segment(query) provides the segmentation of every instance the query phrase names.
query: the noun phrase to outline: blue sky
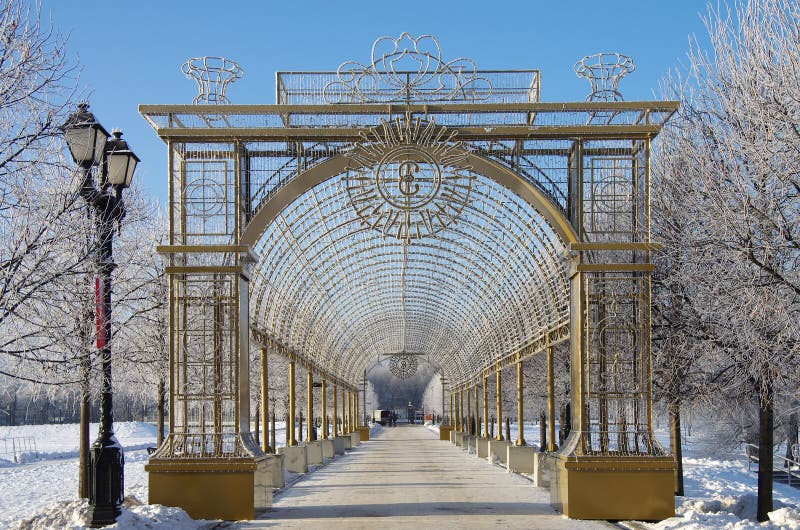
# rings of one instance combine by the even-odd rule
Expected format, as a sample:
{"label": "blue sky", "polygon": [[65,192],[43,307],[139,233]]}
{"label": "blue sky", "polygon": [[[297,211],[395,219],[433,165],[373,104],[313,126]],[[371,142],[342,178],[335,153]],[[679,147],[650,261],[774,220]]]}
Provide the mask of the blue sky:
{"label": "blue sky", "polygon": [[193,81],[181,75],[180,66],[187,58],[213,54],[238,61],[246,73],[228,92],[232,103],[274,104],[276,70],[334,70],[347,59],[367,63],[373,41],[383,35],[397,36],[405,30],[413,35],[432,34],[439,39],[445,60],[468,56],[482,69],[541,69],[542,101],[582,101],[588,93],[589,83],[575,76],[572,65],[582,56],[601,51],[618,51],[633,57],[638,69],[619,84],[626,100],[653,99],[660,78],[686,56],[690,36],[706,37],[701,17],[706,11],[705,2],[685,0],[553,1],[514,1],[488,0],[383,2],[379,1],[229,1],[141,0],[133,2],[43,0],[44,19],[51,18],[56,29],[68,36],[68,53],[79,60],[82,66],[80,82],[98,119],[109,129],[118,127],[142,160],[137,176],[143,188],[164,202],[166,194],[166,148],[138,113],[137,106],[143,103],[190,103],[197,91]]}

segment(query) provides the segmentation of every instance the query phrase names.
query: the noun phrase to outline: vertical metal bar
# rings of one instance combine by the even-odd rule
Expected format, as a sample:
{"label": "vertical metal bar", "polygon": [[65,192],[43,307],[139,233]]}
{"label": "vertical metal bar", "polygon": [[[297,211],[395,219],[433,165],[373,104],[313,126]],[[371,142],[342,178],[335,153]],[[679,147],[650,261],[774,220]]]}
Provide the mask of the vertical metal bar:
{"label": "vertical metal bar", "polygon": [[260,348],[261,360],[261,408],[262,450],[267,453],[271,452],[268,435],[269,433],[269,428],[268,424],[269,418],[268,404],[269,400],[268,377],[268,352],[266,347]]}
{"label": "vertical metal bar", "polygon": [[338,424],[338,385],[334,380],[333,395],[333,413],[332,420],[333,424],[332,429],[332,433],[334,437],[339,435]]}
{"label": "vertical metal bar", "polygon": [[286,425],[287,445],[292,446],[298,445],[295,436],[295,361],[290,358],[288,365],[289,391],[289,412],[288,425]]}
{"label": "vertical metal bar", "polygon": [[459,392],[459,409],[460,429],[462,433],[466,432],[466,428],[464,414],[464,391],[462,388]]}
{"label": "vertical metal bar", "polygon": [[488,376],[486,372],[484,372],[482,380],[483,386],[482,391],[483,389],[483,437],[488,438],[489,434],[488,417]]}
{"label": "vertical metal bar", "polygon": [[465,430],[468,435],[472,435],[472,422],[473,418],[472,409],[472,387],[467,387],[466,392],[467,392],[466,399],[467,412],[466,417],[466,428]]}
{"label": "vertical metal bar", "polygon": [[474,392],[475,414],[475,428],[474,426],[475,431],[473,434],[479,437],[481,433],[480,418],[479,398],[478,385],[477,381],[474,387]]}
{"label": "vertical metal bar", "polygon": [[547,451],[552,452],[556,450],[555,437],[555,407],[554,384],[554,368],[553,349],[549,342],[548,337],[546,348],[547,393],[547,424],[548,432]]}
{"label": "vertical metal bar", "polygon": [[502,382],[500,365],[498,362],[495,367],[496,383],[495,391],[496,403],[497,429],[496,440],[501,441],[503,440],[502,430],[501,426],[502,422]]}
{"label": "vertical metal bar", "polygon": [[311,369],[309,368],[307,372],[307,436],[306,438],[307,442],[314,441],[313,434],[313,374]]}
{"label": "vertical metal bar", "polygon": [[524,437],[524,421],[523,398],[523,368],[522,361],[519,357],[516,362],[517,384],[517,411],[518,433],[515,445],[520,446],[526,445]]}
{"label": "vertical metal bar", "polygon": [[327,396],[327,383],[324,377],[321,382],[321,431],[322,429],[321,439],[328,439],[327,409],[327,402],[326,404]]}

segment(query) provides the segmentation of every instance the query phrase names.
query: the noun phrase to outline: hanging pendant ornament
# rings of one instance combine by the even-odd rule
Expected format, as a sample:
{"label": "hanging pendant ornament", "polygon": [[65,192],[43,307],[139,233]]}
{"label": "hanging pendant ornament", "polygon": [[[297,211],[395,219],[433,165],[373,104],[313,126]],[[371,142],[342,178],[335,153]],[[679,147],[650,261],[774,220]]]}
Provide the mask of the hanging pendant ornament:
{"label": "hanging pendant ornament", "polygon": [[416,374],[418,367],[418,361],[416,356],[407,354],[397,354],[390,357],[390,372],[396,377],[400,379],[407,379],[414,376]]}

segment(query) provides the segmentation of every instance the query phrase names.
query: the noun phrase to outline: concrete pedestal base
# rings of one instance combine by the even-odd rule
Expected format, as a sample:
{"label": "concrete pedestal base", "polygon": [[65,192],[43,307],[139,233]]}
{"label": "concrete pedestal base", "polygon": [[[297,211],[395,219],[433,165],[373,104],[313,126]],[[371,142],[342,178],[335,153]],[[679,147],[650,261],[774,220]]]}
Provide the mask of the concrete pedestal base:
{"label": "concrete pedestal base", "polygon": [[[263,459],[239,458],[235,459],[194,459],[190,461],[175,459],[151,459],[144,469],[148,472],[149,492],[148,503],[182,508],[194,519],[217,519],[230,520],[253,519],[256,507],[265,509],[271,502],[272,490],[266,487],[266,472],[268,468]],[[254,476],[259,473],[258,482]]]}
{"label": "concrete pedestal base", "polygon": [[334,439],[325,439],[320,441],[321,447],[322,447],[323,457],[329,459],[334,458],[335,454]]}
{"label": "concrete pedestal base", "polygon": [[305,473],[308,471],[307,448],[306,446],[287,446],[279,448],[279,453],[283,455],[285,467],[289,472],[300,473]]}
{"label": "concrete pedestal base", "polygon": [[674,495],[673,491],[675,464],[671,457],[625,457],[619,458],[587,456],[558,456],[550,481],[551,504],[566,516],[577,519],[638,520],[660,520],[674,516]]}
{"label": "concrete pedestal base", "polygon": [[462,447],[464,442],[465,434],[462,432],[456,432],[455,435],[455,445],[459,447]]}
{"label": "concrete pedestal base", "polygon": [[511,444],[507,441],[490,440],[489,443],[487,459],[491,462],[495,462],[496,461],[504,465],[507,463],[507,449]]}
{"label": "concrete pedestal base", "polygon": [[273,489],[279,489],[285,487],[285,471],[284,456],[281,454],[272,454],[269,463],[269,470],[271,477],[271,485]]}
{"label": "concrete pedestal base", "polygon": [[468,435],[464,439],[462,448],[466,451],[471,454],[476,454],[476,437]]}
{"label": "concrete pedestal base", "polygon": [[449,434],[449,439],[451,443],[455,444],[455,436],[456,432],[455,430],[451,430]]}
{"label": "concrete pedestal base", "polygon": [[489,447],[489,438],[478,438],[477,441],[477,454],[476,452],[478,458],[487,458],[489,453],[488,451]]}
{"label": "concrete pedestal base", "polygon": [[349,436],[335,436],[334,439],[334,449],[336,455],[344,455],[346,450],[351,448],[351,440]]}
{"label": "concrete pedestal base", "polygon": [[440,440],[445,440],[445,441],[450,439],[451,427],[449,426],[440,425],[439,428]]}
{"label": "concrete pedestal base", "polygon": [[531,474],[535,474],[535,459],[538,452],[534,447],[509,445],[507,451],[506,468],[508,472]]}
{"label": "concrete pedestal base", "polygon": [[351,448],[355,448],[356,447],[360,444],[361,440],[360,433],[356,431],[357,432],[351,432],[349,435],[351,439]]}
{"label": "concrete pedestal base", "polygon": [[265,510],[272,506],[273,492],[273,484],[272,467],[277,463],[280,467],[280,460],[273,455],[264,455],[264,457],[255,460],[257,468],[254,477],[254,511]]}
{"label": "concrete pedestal base", "polygon": [[307,465],[321,465],[323,462],[323,453],[321,441],[314,441],[306,444],[307,452]]}
{"label": "concrete pedestal base", "polygon": [[369,441],[370,437],[370,431],[369,427],[363,426],[357,428],[357,432],[359,433],[361,442]]}

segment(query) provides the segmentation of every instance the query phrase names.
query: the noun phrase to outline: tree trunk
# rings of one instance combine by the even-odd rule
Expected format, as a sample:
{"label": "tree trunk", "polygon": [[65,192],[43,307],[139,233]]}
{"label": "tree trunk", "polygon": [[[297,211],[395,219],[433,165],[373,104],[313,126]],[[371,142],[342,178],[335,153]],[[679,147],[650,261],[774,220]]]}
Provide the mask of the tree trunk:
{"label": "tree trunk", "polygon": [[301,442],[303,441],[303,424],[304,420],[303,415],[301,412],[299,416],[298,433],[298,441]]}
{"label": "tree trunk", "polygon": [[765,376],[767,379],[764,384],[763,394],[759,401],[759,448],[757,521],[764,522],[769,520],[768,513],[773,510],[773,434],[774,412],[774,383],[769,376]]}
{"label": "tree trunk", "polygon": [[270,426],[270,445],[269,447],[271,452],[273,453],[277,452],[276,441],[275,417],[274,408],[274,401],[273,403],[273,411],[270,416],[271,425]]}
{"label": "tree trunk", "polygon": [[[792,402],[792,410],[789,416],[786,435],[787,435],[786,460],[797,460],[792,452],[792,448],[798,444],[798,417],[797,410],[798,402]],[[784,464],[789,467],[789,461]]]}
{"label": "tree trunk", "polygon": [[91,410],[90,393],[90,382],[91,360],[87,352],[81,362],[82,373],[80,410],[79,443],[79,479],[78,492],[79,498],[89,498],[89,454],[90,438],[89,427]]}
{"label": "tree trunk", "polygon": [[511,441],[510,421],[510,417],[506,417],[505,427],[506,433],[506,439],[507,441]]}
{"label": "tree trunk", "polygon": [[17,426],[17,416],[18,398],[17,394],[18,390],[15,389],[12,397],[9,409],[9,426]]}
{"label": "tree trunk", "polygon": [[160,377],[158,385],[157,424],[157,445],[160,447],[163,442],[165,434],[165,398],[166,392],[164,379]]}
{"label": "tree trunk", "polygon": [[671,398],[669,406],[670,438],[670,450],[676,460],[676,465],[674,491],[676,496],[684,496],[684,486],[682,460],[682,449],[680,411],[680,401],[676,398]]}
{"label": "tree trunk", "polygon": [[260,402],[261,401],[257,400],[255,406],[255,426],[254,433],[255,443],[260,446]]}

